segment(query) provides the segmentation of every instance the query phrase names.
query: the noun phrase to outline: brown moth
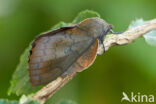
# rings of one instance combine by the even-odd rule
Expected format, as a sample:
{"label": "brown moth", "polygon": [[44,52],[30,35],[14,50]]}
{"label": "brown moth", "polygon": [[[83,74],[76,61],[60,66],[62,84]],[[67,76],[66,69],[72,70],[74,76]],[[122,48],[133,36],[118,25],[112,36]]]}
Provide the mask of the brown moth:
{"label": "brown moth", "polygon": [[46,33],[41,35],[36,38],[32,45],[32,50],[30,51],[29,62],[29,71],[30,81],[32,85],[37,86],[42,84],[46,84],[62,76],[67,75],[70,73],[75,73],[80,72],[89,67],[94,61],[97,55],[97,53],[98,45],[102,44],[103,46],[104,37],[107,33],[112,31],[113,26],[109,24],[108,24],[103,20],[99,18],[88,18],[76,25],[67,27],[62,27],[59,29],[52,31]]}

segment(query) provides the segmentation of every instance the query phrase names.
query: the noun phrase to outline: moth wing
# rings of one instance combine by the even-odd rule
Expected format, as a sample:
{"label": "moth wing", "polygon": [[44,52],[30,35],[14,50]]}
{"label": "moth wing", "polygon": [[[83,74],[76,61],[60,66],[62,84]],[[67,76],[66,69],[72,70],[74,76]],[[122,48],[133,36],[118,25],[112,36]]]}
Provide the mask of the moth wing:
{"label": "moth wing", "polygon": [[98,47],[98,39],[96,39],[96,40],[82,55],[70,66],[71,67],[67,70],[68,71],[63,74],[67,74],[65,73],[70,74],[68,73],[73,74],[76,72],[80,72],[89,67],[94,61],[96,59]]}
{"label": "moth wing", "polygon": [[[36,39],[33,44],[33,47],[31,51],[31,55],[29,57],[29,74],[32,85],[39,85],[48,83],[53,80],[54,80],[59,76],[66,72],[69,67],[90,47],[94,40],[86,35],[81,35],[67,34],[70,32],[64,32],[67,30],[62,31],[54,30],[58,32],[50,32],[44,35],[42,35],[37,38]],[[71,29],[66,29],[69,30]]]}
{"label": "moth wing", "polygon": [[[97,40],[93,43],[94,44],[90,46],[89,49],[84,52],[74,63],[70,66],[66,72],[65,72],[55,80],[53,81],[42,89],[49,87],[50,85],[50,89],[51,89],[49,93],[49,94],[46,93],[46,95],[45,94],[41,95],[38,96],[42,96],[41,99],[44,99],[46,97],[47,99],[47,94],[48,95],[51,95],[49,96],[48,97],[49,97],[53,95],[56,91],[62,87],[63,87],[63,85],[73,78],[76,73],[85,69],[91,65],[94,61],[97,55],[98,44],[98,40],[96,39]],[[40,93],[39,91],[38,93]]]}

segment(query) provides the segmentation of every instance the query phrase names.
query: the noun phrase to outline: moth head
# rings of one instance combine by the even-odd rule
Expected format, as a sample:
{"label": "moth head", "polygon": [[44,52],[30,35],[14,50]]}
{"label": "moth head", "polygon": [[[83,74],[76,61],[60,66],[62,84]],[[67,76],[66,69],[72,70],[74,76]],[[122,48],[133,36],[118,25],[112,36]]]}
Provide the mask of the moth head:
{"label": "moth head", "polygon": [[98,18],[90,18],[86,19],[79,24],[79,27],[84,30],[88,32],[90,36],[94,37],[95,38],[99,37],[104,36],[109,32],[112,31],[113,27],[113,25],[109,24],[102,19]]}

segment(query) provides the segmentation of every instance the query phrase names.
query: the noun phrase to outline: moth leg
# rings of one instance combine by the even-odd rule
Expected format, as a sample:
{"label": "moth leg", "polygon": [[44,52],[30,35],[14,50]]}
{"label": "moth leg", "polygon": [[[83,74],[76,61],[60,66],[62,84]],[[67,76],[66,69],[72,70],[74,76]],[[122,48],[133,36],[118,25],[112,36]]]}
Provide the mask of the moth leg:
{"label": "moth leg", "polygon": [[106,52],[105,48],[104,43],[102,44],[103,46],[104,54]]}
{"label": "moth leg", "polygon": [[104,38],[101,42],[100,40],[100,44],[102,44],[102,47],[104,51],[103,50],[104,54],[106,52],[105,49],[104,42],[103,44]]}
{"label": "moth leg", "polygon": [[106,52],[105,49],[104,42],[103,44],[104,40],[104,36],[102,39],[101,37],[97,40],[99,40],[99,45],[100,45],[103,45],[100,47],[101,46],[99,46],[100,48],[101,51],[101,47],[102,49],[103,51],[99,53],[96,54],[99,56],[100,56],[104,53]]}

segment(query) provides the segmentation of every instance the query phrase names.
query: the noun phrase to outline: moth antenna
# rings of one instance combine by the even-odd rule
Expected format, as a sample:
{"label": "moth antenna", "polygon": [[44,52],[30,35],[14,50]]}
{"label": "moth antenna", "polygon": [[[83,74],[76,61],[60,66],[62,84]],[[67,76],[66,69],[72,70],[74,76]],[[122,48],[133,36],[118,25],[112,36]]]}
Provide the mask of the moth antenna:
{"label": "moth antenna", "polygon": [[110,33],[115,34],[122,34],[124,32],[114,32],[111,28]]}

